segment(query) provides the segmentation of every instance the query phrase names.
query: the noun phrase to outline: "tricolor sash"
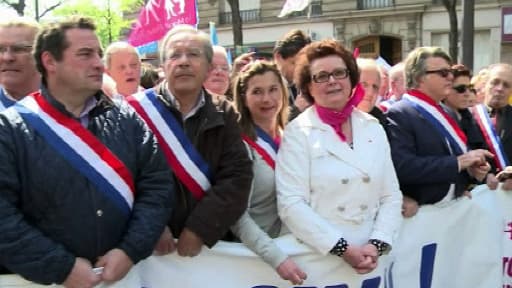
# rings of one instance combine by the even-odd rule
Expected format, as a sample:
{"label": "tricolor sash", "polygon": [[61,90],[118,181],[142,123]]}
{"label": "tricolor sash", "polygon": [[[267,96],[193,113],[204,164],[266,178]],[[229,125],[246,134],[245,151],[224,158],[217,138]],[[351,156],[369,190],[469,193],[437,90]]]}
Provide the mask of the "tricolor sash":
{"label": "tricolor sash", "polygon": [[386,112],[391,106],[391,105],[395,103],[396,101],[392,99],[388,99],[388,100],[383,101],[378,104],[379,108],[384,112]]}
{"label": "tricolor sash", "polygon": [[478,125],[491,152],[495,155],[494,159],[496,166],[499,170],[503,170],[508,164],[508,160],[504,151],[501,141],[489,116],[487,111],[487,107],[483,104],[479,104],[471,108],[472,114]]}
{"label": "tricolor sash", "polygon": [[2,111],[10,107],[16,103],[16,101],[11,100],[13,99],[8,98],[3,87],[0,87],[0,111]]}
{"label": "tricolor sash", "polygon": [[272,139],[270,135],[269,135],[260,128],[256,126],[255,128],[257,136],[256,142],[246,135],[242,135],[242,139],[259,154],[266,163],[273,169],[275,169],[275,161],[277,154],[279,145]]}
{"label": "tricolor sash", "polygon": [[403,99],[416,110],[428,121],[429,121],[442,136],[447,139],[454,154],[459,155],[467,152],[467,138],[465,134],[458,125],[455,120],[448,115],[440,106],[440,105],[426,95],[419,91],[415,90],[410,90],[406,95],[405,93]]}
{"label": "tricolor sash", "polygon": [[35,129],[64,159],[82,174],[119,207],[121,211],[129,214],[133,205],[135,189],[131,173],[121,160],[114,154],[88,130],[81,125],[77,120],[64,114],[50,104],[38,91],[15,103],[13,107],[29,125]]}
{"label": "tricolor sash", "polygon": [[211,184],[212,175],[208,164],[199,153],[188,138],[179,122],[175,118],[175,117],[162,102],[158,98],[153,88],[148,90],[134,94],[126,98],[128,102],[145,121],[157,138],[169,164],[180,181],[192,194],[197,200],[201,199],[210,188]]}

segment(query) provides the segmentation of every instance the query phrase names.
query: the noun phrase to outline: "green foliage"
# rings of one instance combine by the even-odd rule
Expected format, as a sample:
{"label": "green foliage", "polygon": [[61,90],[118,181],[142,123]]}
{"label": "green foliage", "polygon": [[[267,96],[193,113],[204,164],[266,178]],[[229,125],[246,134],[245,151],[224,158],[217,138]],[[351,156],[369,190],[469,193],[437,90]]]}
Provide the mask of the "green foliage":
{"label": "green foliage", "polygon": [[[131,23],[135,21],[137,16],[137,12],[144,4],[144,0],[102,0],[100,5],[93,4],[91,0],[87,1],[75,1],[74,3],[64,4],[53,11],[52,15],[55,17],[64,17],[74,15],[80,15],[92,18],[95,22],[97,26],[97,33],[104,48],[105,47],[112,42],[123,40],[126,35],[124,35],[130,27]],[[135,18],[126,20],[122,15],[128,13],[133,13]]]}

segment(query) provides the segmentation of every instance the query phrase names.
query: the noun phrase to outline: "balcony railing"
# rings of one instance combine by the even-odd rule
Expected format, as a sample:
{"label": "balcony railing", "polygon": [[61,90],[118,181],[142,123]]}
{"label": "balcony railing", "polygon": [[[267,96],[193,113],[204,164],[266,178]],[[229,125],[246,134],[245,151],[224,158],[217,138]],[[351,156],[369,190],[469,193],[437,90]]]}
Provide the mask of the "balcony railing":
{"label": "balcony railing", "polygon": [[[252,9],[250,10],[241,10],[240,13],[241,19],[243,24],[244,23],[256,22],[260,21],[260,9]],[[220,24],[231,24],[232,22],[232,13],[231,11],[229,12],[221,12],[219,15],[219,20]]]}
{"label": "balcony railing", "polygon": [[394,6],[394,0],[358,0],[357,4],[359,10],[377,9],[382,8],[390,7]]}

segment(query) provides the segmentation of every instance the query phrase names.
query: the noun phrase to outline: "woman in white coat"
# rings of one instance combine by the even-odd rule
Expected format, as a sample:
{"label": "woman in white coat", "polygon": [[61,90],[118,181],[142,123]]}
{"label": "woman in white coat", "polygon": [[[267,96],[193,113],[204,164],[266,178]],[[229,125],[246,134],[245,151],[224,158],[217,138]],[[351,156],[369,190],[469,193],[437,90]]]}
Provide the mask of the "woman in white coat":
{"label": "woman in white coat", "polygon": [[313,104],[286,127],[276,163],[276,181],[279,216],[296,237],[322,254],[340,256],[360,274],[372,272],[378,266],[378,256],[391,250],[393,239],[402,222],[401,212],[402,196],[391,159],[389,146],[384,130],[375,118],[355,108],[365,93],[358,88],[354,89],[359,80],[357,64],[351,53],[334,40],[323,40],[311,44],[300,51],[295,72],[295,82],[305,97]]}

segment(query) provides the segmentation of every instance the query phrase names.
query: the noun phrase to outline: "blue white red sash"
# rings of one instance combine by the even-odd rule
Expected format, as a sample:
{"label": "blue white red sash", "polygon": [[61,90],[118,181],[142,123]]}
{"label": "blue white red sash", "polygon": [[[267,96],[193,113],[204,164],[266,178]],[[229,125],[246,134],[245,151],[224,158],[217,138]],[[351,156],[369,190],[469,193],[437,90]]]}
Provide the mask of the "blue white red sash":
{"label": "blue white red sash", "polygon": [[192,194],[197,199],[201,199],[210,188],[212,177],[208,163],[203,159],[188,138],[179,122],[175,118],[175,117],[161,101],[157,99],[157,95],[152,88],[145,91],[137,93],[126,98],[128,102],[146,122],[157,138],[164,153],[174,173],[182,183]]}
{"label": "blue white red sash", "polygon": [[17,102],[13,100],[9,98],[8,98],[3,87],[0,87],[0,111],[2,111],[10,107],[16,103]]}
{"label": "blue white red sash", "polygon": [[32,127],[60,154],[76,169],[86,177],[103,193],[110,199],[114,201],[123,212],[129,214],[133,205],[135,189],[131,173],[125,165],[101,142],[91,132],[85,128],[75,119],[64,114],[51,105],[38,91],[19,101],[13,106],[27,123]]}
{"label": "blue white red sash", "polygon": [[454,154],[459,155],[467,152],[467,137],[453,118],[452,118],[441,108],[439,104],[429,97],[421,92],[416,90],[412,90],[405,94],[404,95],[403,100],[404,100],[418,111],[426,120],[430,122],[443,137],[447,139]]}
{"label": "blue white red sash", "polygon": [[272,139],[270,135],[269,135],[260,128],[256,126],[255,128],[257,136],[256,142],[246,135],[242,135],[242,139],[259,154],[266,163],[273,169],[275,169],[275,161],[277,154],[279,145]]}
{"label": "blue white red sash", "polygon": [[494,159],[496,166],[500,171],[504,169],[508,164],[508,160],[505,153],[500,139],[497,134],[494,126],[489,116],[487,111],[487,107],[483,104],[473,106],[471,110],[472,114],[478,125],[491,152],[495,155]]}
{"label": "blue white red sash", "polygon": [[396,100],[390,99],[383,101],[378,104],[379,108],[384,112],[386,112],[391,106],[393,104],[397,101]]}

